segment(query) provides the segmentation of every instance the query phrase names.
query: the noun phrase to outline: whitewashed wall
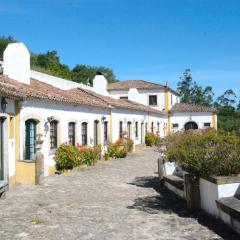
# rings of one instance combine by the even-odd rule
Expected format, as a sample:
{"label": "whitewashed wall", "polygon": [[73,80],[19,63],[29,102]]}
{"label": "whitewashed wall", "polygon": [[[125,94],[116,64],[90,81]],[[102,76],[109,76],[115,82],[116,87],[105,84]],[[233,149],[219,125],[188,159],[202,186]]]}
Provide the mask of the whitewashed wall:
{"label": "whitewashed wall", "polygon": [[49,128],[47,118],[52,116],[59,121],[59,144],[61,143],[68,142],[68,123],[73,121],[76,122],[76,143],[82,144],[81,137],[81,122],[88,122],[88,144],[93,146],[94,126],[94,121],[99,119],[101,126],[101,143],[103,143],[103,124],[100,117],[105,116],[107,121],[109,122],[109,110],[97,108],[81,106],[74,106],[62,104],[63,105],[51,103],[37,102],[30,101],[28,102],[23,102],[21,111],[20,116],[20,131],[21,135],[20,144],[20,158],[24,160],[25,136],[25,121],[32,118],[41,121],[38,125],[38,133],[44,134],[44,142],[42,147],[42,151],[44,155],[45,159],[45,175],[48,175],[48,167],[55,164],[53,159],[54,155],[50,152],[50,144],[49,129],[46,133],[44,125],[47,124]]}
{"label": "whitewashed wall", "polygon": [[[149,105],[149,95],[157,95],[158,103],[158,105],[154,107],[156,109],[160,111],[162,111],[165,107],[164,98],[165,100],[164,90],[138,90],[139,96],[137,97],[138,101],[138,103],[140,103],[144,105]],[[109,95],[114,98],[119,99],[120,97],[124,97],[128,96],[128,91],[118,90],[111,90],[110,92],[109,90]],[[152,105],[151,107],[153,107]]]}
{"label": "whitewashed wall", "polygon": [[[149,106],[149,95],[157,95],[157,99],[158,103],[157,106],[150,106],[157,110],[162,111],[165,107],[165,90],[163,89],[158,90],[158,89],[156,90],[138,90],[138,97],[135,98],[139,100],[136,102]],[[118,99],[121,97],[125,97],[129,96],[128,94],[128,90],[110,90],[109,93],[110,96],[114,98]],[[173,93],[171,91],[169,94],[169,106],[170,110],[171,108],[175,103],[179,102],[179,97]],[[171,100],[171,94],[172,96],[172,103]]]}
{"label": "whitewashed wall", "polygon": [[39,81],[44,82],[51,85],[55,87],[57,87],[64,90],[68,90],[73,88],[77,88],[78,87],[90,90],[93,90],[93,88],[84,84],[78,83],[68,80],[50,75],[36,71],[32,70],[31,69],[30,74],[31,78],[35,79]]}
{"label": "whitewashed wall", "polygon": [[[201,113],[197,112],[187,113],[172,113],[171,116],[170,120],[171,128],[171,132],[175,132],[184,129],[184,126],[187,122],[192,121],[196,123],[200,129],[204,128],[204,123],[209,122],[211,123],[211,127],[212,125],[212,113],[202,112]],[[179,126],[178,128],[172,128],[172,124],[174,124],[178,122]]]}

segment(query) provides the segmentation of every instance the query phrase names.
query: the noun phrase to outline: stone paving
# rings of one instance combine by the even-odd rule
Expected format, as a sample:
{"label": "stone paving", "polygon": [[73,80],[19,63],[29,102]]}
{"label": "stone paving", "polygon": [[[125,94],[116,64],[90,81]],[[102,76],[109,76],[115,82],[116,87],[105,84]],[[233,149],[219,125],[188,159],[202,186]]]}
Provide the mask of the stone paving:
{"label": "stone paving", "polygon": [[63,239],[75,240],[96,239],[102,240],[109,239],[113,240],[150,239],[162,239],[166,240],[175,239],[208,239],[240,239],[234,232],[220,223],[212,220],[202,213],[191,214],[187,212],[182,201],[170,193],[160,184],[156,174],[158,154],[152,148],[145,151],[132,154],[126,158],[102,162],[83,171],[76,171],[69,173],[45,178],[43,185],[39,186],[28,186],[18,185],[8,192],[6,198],[0,201],[0,240],[25,239],[23,240],[36,239],[56,240]]}

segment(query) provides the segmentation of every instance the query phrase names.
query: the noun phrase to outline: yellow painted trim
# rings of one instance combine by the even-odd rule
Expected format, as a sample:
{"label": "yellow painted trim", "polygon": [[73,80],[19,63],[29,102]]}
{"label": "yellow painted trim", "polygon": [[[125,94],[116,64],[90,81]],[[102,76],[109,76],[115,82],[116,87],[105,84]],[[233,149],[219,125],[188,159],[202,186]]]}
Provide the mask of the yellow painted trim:
{"label": "yellow painted trim", "polygon": [[55,165],[51,166],[50,166],[48,170],[49,175],[52,176],[50,175],[55,175],[56,169]]}
{"label": "yellow painted trim", "polygon": [[165,107],[165,112],[168,112],[169,110],[169,88],[167,87],[166,86],[165,91],[164,97],[165,105],[164,103]]}
{"label": "yellow painted trim", "polygon": [[16,183],[20,183],[25,184],[35,185],[36,174],[35,173],[35,162],[16,162]]}
{"label": "yellow painted trim", "polygon": [[217,130],[217,115],[215,111],[212,115],[212,127]]}
{"label": "yellow painted trim", "polygon": [[110,142],[114,141],[113,140],[113,136],[112,125],[113,124],[112,121],[112,110],[110,110]]}
{"label": "yellow painted trim", "polygon": [[168,113],[168,121],[167,125],[168,123],[167,128],[167,132],[169,135],[171,128],[171,124],[170,117],[170,113]]}
{"label": "yellow painted trim", "polygon": [[9,139],[13,139],[15,134],[14,133],[14,116],[10,115],[9,120]]}

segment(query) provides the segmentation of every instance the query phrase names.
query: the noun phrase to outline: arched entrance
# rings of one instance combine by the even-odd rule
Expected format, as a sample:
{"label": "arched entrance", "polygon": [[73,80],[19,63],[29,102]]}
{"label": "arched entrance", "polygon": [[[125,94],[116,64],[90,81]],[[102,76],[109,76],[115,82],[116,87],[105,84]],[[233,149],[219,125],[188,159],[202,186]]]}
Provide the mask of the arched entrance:
{"label": "arched entrance", "polygon": [[192,121],[190,121],[186,123],[184,127],[186,131],[187,130],[193,130],[198,129],[198,125],[194,122]]}

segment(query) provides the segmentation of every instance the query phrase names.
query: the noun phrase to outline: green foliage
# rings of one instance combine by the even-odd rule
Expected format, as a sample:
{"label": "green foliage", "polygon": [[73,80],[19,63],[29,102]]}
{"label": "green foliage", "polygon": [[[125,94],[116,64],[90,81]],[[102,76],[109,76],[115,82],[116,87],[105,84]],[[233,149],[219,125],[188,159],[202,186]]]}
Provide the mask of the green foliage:
{"label": "green foliage", "polygon": [[82,163],[82,156],[80,155],[78,147],[66,144],[63,144],[59,146],[59,147],[56,151],[55,155],[56,167],[57,170],[70,169],[72,169]]}
{"label": "green foliage", "polygon": [[[117,81],[112,69],[102,66],[98,67],[94,67],[86,65],[78,64],[71,70],[67,65],[61,63],[60,58],[58,55],[57,51],[47,51],[46,53],[42,53],[38,54],[31,52],[31,69],[55,76],[74,81],[80,83],[89,84],[91,85],[94,77],[97,71],[103,72],[105,76],[109,83]],[[2,36],[4,37],[0,37],[0,59],[4,58],[3,57],[3,53],[8,44],[17,41],[13,37],[9,36],[10,37],[6,37]]]}
{"label": "green foliage", "polygon": [[211,130],[206,130],[204,131],[195,131],[181,132],[170,135],[164,140],[167,148],[167,152],[166,152],[168,160],[176,162],[180,166],[185,170],[189,172],[198,176],[227,176],[240,173],[240,137],[232,134],[219,133],[215,131]]}
{"label": "green foliage", "polygon": [[47,51],[47,53],[45,54],[31,54],[31,67],[33,70],[37,70],[43,72],[52,74],[52,75],[67,79],[71,80],[71,71],[67,65],[63,64],[61,64],[59,57],[56,51]]}
{"label": "green foliage", "polygon": [[181,102],[186,103],[197,104],[211,106],[213,102],[213,98],[214,94],[212,90],[212,87],[208,86],[204,88],[200,86],[194,81],[193,81],[190,69],[186,69],[183,74],[183,77],[180,77],[180,80],[177,85],[178,87],[177,89],[180,94],[181,98]]}
{"label": "green foliage", "polygon": [[186,69],[183,74],[178,84],[178,90],[181,96],[181,102],[195,104],[205,105],[210,106],[214,106],[218,111],[218,129],[223,130],[228,132],[232,132],[240,134],[240,100],[237,105],[237,97],[234,91],[230,89],[226,90],[222,95],[218,97],[213,104],[213,99],[214,93],[213,95],[212,87],[208,86],[205,88],[203,88],[193,81],[190,69]]}
{"label": "green foliage", "polygon": [[127,137],[121,137],[123,138],[119,138],[116,142],[116,144],[121,145],[119,146],[124,146],[124,147],[127,152],[132,152],[134,143],[133,140]]}
{"label": "green foliage", "polygon": [[160,137],[151,132],[147,132],[145,136],[145,144],[148,146],[152,146],[158,144],[159,144],[160,140]]}
{"label": "green foliage", "polygon": [[117,142],[115,143],[109,143],[107,153],[106,153],[108,157],[115,158],[123,158],[127,156],[127,152],[128,152],[126,148],[122,143]]}
{"label": "green foliage", "polygon": [[99,160],[101,156],[101,146],[99,145],[92,147],[92,148],[80,145],[74,146],[66,143],[60,145],[55,154],[56,168],[57,170],[72,169],[81,165],[84,164],[89,166],[95,164],[97,160]]}
{"label": "green foliage", "polygon": [[109,83],[117,81],[115,76],[112,70],[108,68],[104,67],[93,67],[86,65],[76,65],[72,70],[72,80],[76,82],[92,85],[92,82],[96,72],[100,72],[104,73],[105,76]]}

